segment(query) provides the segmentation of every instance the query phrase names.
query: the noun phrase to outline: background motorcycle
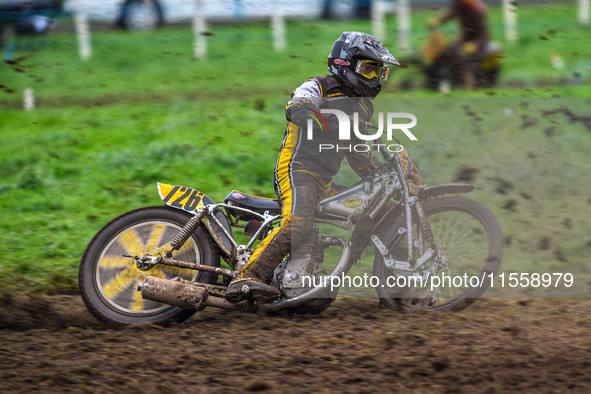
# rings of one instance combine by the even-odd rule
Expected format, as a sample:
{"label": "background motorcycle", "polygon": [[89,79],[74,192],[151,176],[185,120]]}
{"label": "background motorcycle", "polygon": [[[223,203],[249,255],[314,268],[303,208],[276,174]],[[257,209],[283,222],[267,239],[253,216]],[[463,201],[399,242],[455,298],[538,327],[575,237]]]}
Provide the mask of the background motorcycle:
{"label": "background motorcycle", "polygon": [[[465,87],[465,81],[461,74],[457,66],[458,59],[453,59],[448,56],[443,56],[444,50],[448,43],[443,33],[436,28],[432,28],[429,37],[425,44],[421,49],[421,55],[410,59],[410,63],[418,65],[425,76],[425,84],[428,89],[443,91],[458,87]],[[468,66],[468,70],[473,74],[471,77],[473,84],[472,88],[486,88],[496,86],[501,68],[501,48],[499,44],[490,40],[476,56],[473,63]]]}
{"label": "background motorcycle", "polygon": [[[501,228],[494,215],[482,204],[462,196],[443,196],[452,193],[464,193],[474,190],[472,185],[450,184],[426,188],[410,156],[404,151],[391,155],[381,150],[386,162],[373,175],[339,193],[319,202],[316,215],[317,225],[330,225],[353,230],[349,241],[339,236],[322,235],[316,225],[304,244],[276,268],[271,283],[280,289],[283,298],[270,304],[258,305],[250,299],[234,306],[223,298],[226,287],[247,262],[257,241],[264,238],[281,220],[279,201],[236,191],[230,192],[223,203],[216,203],[204,194],[192,188],[158,183],[159,196],[167,206],[139,208],[117,217],[100,230],[87,247],[80,264],[79,282],[83,300],[91,313],[104,323],[123,324],[149,322],[161,324],[185,320],[195,312],[208,306],[249,311],[319,313],[335,299],[339,289],[330,287],[333,278],[342,278],[360,258],[364,249],[373,243],[373,275],[381,282],[375,289],[382,303],[389,308],[447,310],[459,310],[468,306],[488,288],[501,263],[503,244]],[[443,288],[430,288],[429,278],[447,276],[479,277],[481,282]],[[340,256],[326,261],[330,269],[321,268],[321,263],[334,249]],[[248,240],[240,245],[234,230],[243,230]],[[402,279],[405,285],[391,286],[396,278]],[[312,286],[304,277],[317,279]]]}

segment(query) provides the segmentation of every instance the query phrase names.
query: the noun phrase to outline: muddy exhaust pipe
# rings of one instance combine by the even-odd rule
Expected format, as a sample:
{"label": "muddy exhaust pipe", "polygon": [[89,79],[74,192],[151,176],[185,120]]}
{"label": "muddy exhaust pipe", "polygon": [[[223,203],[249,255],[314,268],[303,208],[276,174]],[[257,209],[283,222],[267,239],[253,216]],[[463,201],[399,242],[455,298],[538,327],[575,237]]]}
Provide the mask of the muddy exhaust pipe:
{"label": "muddy exhaust pipe", "polygon": [[171,280],[158,278],[153,276],[148,276],[139,282],[137,290],[141,292],[142,298],[189,309],[195,309],[199,310],[205,308],[207,299],[209,295],[206,288],[195,283],[177,278]]}
{"label": "muddy exhaust pipe", "polygon": [[222,297],[210,297],[207,288],[201,284],[181,279],[182,278],[163,279],[152,276],[146,276],[143,280],[139,282],[137,290],[141,292],[142,298],[171,305],[178,306],[189,309],[201,310],[208,306],[226,309],[236,309],[235,305],[228,302]]}

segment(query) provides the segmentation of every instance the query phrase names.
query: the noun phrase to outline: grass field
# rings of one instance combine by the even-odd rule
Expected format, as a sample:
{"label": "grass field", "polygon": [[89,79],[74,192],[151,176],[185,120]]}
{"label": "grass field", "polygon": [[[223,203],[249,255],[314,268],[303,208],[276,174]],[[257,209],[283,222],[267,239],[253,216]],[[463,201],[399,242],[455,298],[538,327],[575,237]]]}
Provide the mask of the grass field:
{"label": "grass field", "polygon": [[[179,97],[193,100],[247,96],[287,95],[307,77],[326,73],[326,57],[332,44],[342,31],[350,30],[371,31],[371,21],[356,21],[298,21],[287,24],[288,47],[280,53],[273,51],[270,27],[265,24],[214,25],[210,27],[207,59],[197,61],[193,57],[193,37],[190,27],[175,27],[152,32],[127,32],[97,31],[92,34],[93,56],[87,63],[79,60],[75,35],[68,33],[55,33],[40,41],[23,42],[15,57],[34,55],[15,66],[0,65],[1,84],[15,93],[0,93],[0,104],[21,106],[22,91],[28,86],[33,88],[41,106],[109,104],[113,102],[138,101],[158,102]],[[576,24],[576,6],[572,4],[544,4],[519,8],[520,28],[520,41],[516,44],[505,43],[501,13],[499,7],[491,7],[490,18],[491,35],[503,45],[503,62],[502,83],[517,82],[533,89],[537,80],[562,80],[570,82],[589,79],[591,67],[586,36],[590,32]],[[495,94],[507,96],[539,95],[588,96],[589,88],[585,86],[551,87],[534,90],[498,90]],[[444,11],[430,9],[413,12],[412,47],[418,50],[429,35],[424,21]],[[385,91],[397,95],[423,95],[424,93],[396,91],[402,79],[421,80],[415,68],[397,70]],[[388,28],[385,43],[398,58],[405,59],[408,55],[397,51],[395,17],[390,16],[386,24]],[[553,68],[551,54],[560,55],[564,64],[564,69]],[[453,22],[442,27],[449,38],[456,35],[457,27]]]}
{"label": "grass field", "polygon": [[[189,27],[168,28],[150,33],[97,32],[93,34],[94,56],[87,64],[78,59],[74,35],[56,32],[43,41],[23,42],[15,57],[32,55],[16,65],[0,64],[0,166],[0,281],[2,285],[52,292],[75,292],[78,262],[88,241],[108,220],[132,208],[159,204],[155,181],[194,186],[219,202],[233,187],[272,197],[273,169],[285,126],[283,108],[291,90],[309,76],[326,73],[325,59],[331,44],[342,30],[370,30],[369,21],[289,22],[287,51],[274,53],[267,25],[212,25],[207,59],[197,61],[192,58],[192,37]],[[513,46],[506,42],[502,83],[517,81],[526,86],[517,90],[509,87],[479,92],[454,91],[451,98],[427,98],[438,94],[418,90],[402,92],[395,87],[405,78],[417,78],[416,70],[402,69],[385,89],[385,97],[409,97],[399,102],[421,115],[420,142],[409,147],[428,185],[452,182],[467,168],[474,168],[475,197],[489,206],[501,221],[507,242],[507,268],[523,271],[576,269],[579,275],[589,275],[585,262],[590,250],[591,172],[589,125],[583,121],[589,110],[589,84],[535,87],[539,79],[573,81],[575,72],[589,82],[591,62],[585,37],[590,32],[575,25],[576,7],[569,4],[520,7],[521,41]],[[423,22],[437,13],[432,9],[413,14],[413,46],[418,47],[424,38]],[[20,110],[24,88],[33,87],[40,107],[30,113]],[[503,43],[499,9],[491,8],[492,33]],[[561,111],[542,120],[541,110],[566,108],[584,118],[574,121]],[[560,71],[551,66],[550,53],[559,51],[566,66]],[[526,96],[562,96],[554,99],[517,99]],[[390,30],[385,44],[395,48],[394,33]],[[445,27],[452,36],[454,26]]]}

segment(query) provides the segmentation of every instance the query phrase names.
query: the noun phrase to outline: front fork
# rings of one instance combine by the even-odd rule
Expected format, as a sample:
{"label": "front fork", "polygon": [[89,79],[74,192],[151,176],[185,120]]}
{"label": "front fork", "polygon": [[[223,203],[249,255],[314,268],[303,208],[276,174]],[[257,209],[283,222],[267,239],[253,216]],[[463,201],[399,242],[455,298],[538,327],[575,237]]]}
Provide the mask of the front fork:
{"label": "front fork", "polygon": [[423,254],[423,239],[427,242],[430,248],[437,254],[437,247],[435,243],[433,232],[430,224],[428,221],[424,210],[421,201],[417,200],[415,203],[416,212],[419,220],[418,227],[417,231],[419,236],[419,250],[420,254]]}
{"label": "front fork", "polygon": [[[419,258],[418,262],[422,265],[428,254],[437,258],[439,254],[435,243],[433,233],[423,208],[422,203],[416,195],[411,196],[409,184],[405,176],[405,171],[399,156],[394,154],[393,159],[400,175],[400,180],[403,186],[403,191],[405,204],[406,224],[406,229],[408,245],[408,262],[410,266],[415,268],[415,245],[413,237],[413,206],[416,212],[418,220],[417,227],[417,235]],[[425,254],[424,245],[424,241],[427,241],[430,249]]]}
{"label": "front fork", "polygon": [[[407,260],[411,267],[417,268],[415,262],[415,250],[418,249],[419,260],[417,262],[421,265],[425,263],[425,256],[436,257],[438,256],[438,251],[431,226],[427,219],[422,203],[415,195],[406,199],[407,203],[405,204],[406,216],[406,223],[407,245],[408,253]],[[415,245],[413,226],[413,208],[414,208],[418,222],[416,223],[417,227],[417,241]],[[429,251],[425,251],[425,240],[429,246]]]}
{"label": "front fork", "polygon": [[[393,256],[394,249],[388,249],[376,234],[372,235],[371,239],[383,257],[385,265],[389,268],[404,271],[411,272],[415,271],[433,259],[439,260],[439,252],[434,241],[434,237],[430,225],[427,220],[421,202],[412,197],[408,201],[406,209],[406,228],[402,227],[398,227],[398,233],[402,235],[406,234],[407,238],[407,251],[408,249],[407,261],[396,260]],[[417,226],[417,241],[415,244],[413,226],[415,222]],[[412,208],[413,206],[416,212],[417,222],[413,221]],[[429,249],[425,250],[424,241],[428,243]],[[418,251],[418,258],[415,260],[415,251]]]}

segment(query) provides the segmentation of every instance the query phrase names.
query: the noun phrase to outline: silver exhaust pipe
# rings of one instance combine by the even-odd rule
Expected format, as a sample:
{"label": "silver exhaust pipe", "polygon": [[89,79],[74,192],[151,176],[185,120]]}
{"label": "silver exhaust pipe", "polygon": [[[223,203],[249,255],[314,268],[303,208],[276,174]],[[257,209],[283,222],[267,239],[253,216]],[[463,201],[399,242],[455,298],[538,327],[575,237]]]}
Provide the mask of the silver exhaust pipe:
{"label": "silver exhaust pipe", "polygon": [[[336,299],[339,288],[332,290],[329,287],[319,286],[311,289],[305,293],[295,297],[287,299],[283,299],[266,304],[259,305],[260,310],[264,312],[274,312],[287,307],[294,307],[313,299],[318,298],[331,298]],[[349,243],[343,239],[338,237],[330,237],[336,246],[340,246],[342,250],[337,264],[331,273],[326,277],[326,281],[323,283],[332,283],[327,279],[333,276],[339,277],[342,274],[348,272],[352,265],[350,247]]]}

